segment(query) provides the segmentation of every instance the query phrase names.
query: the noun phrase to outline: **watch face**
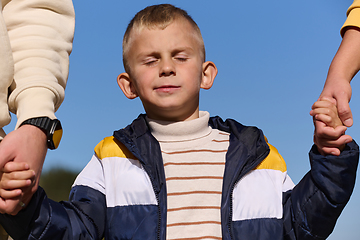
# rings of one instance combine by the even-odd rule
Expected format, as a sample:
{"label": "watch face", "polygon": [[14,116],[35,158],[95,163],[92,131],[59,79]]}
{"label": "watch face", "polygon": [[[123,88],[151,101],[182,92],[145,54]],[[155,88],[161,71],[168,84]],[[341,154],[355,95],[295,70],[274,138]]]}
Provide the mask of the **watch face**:
{"label": "watch face", "polygon": [[56,120],[52,120],[52,125],[50,131],[49,130],[50,138],[48,135],[48,145],[49,149],[56,149],[60,143],[61,137],[62,139],[62,134],[63,132],[61,124],[59,120],[55,119]]}
{"label": "watch face", "polygon": [[61,128],[57,129],[56,129],[53,134],[53,139],[54,149],[56,149],[60,143],[61,137],[62,139],[62,134],[63,132]]}

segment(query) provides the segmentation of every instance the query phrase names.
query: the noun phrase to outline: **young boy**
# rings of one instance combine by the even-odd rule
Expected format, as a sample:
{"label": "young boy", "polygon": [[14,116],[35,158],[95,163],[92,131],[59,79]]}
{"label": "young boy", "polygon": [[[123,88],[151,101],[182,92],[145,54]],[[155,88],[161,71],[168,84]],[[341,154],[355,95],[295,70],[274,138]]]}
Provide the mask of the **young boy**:
{"label": "young boy", "polygon": [[[113,137],[107,137],[96,146],[94,156],[77,178],[71,190],[69,202],[56,203],[48,199],[41,187],[34,195],[29,205],[15,216],[1,215],[0,222],[15,239],[116,239],[315,239],[325,239],[331,232],[339,215],[350,197],[354,185],[358,156],[358,146],[344,133],[346,128],[339,125],[337,110],[331,102],[322,100],[314,104],[312,112],[316,120],[314,139],[316,145],[310,151],[311,170],[296,187],[287,174],[285,163],[275,148],[268,143],[260,129],[244,126],[231,119],[224,121],[218,117],[209,117],[209,113],[199,111],[199,88],[207,89],[211,87],[217,72],[215,63],[205,61],[205,51],[200,31],[195,22],[182,10],[171,5],[164,4],[148,7],[138,13],[130,23],[125,34],[123,44],[123,56],[126,73],[118,75],[118,83],[124,94],[130,99],[140,97],[147,115],[141,115],[125,128],[114,132]],[[9,190],[7,197],[20,195],[15,188],[26,187],[32,175],[25,164],[8,163],[3,171],[0,188]]]}

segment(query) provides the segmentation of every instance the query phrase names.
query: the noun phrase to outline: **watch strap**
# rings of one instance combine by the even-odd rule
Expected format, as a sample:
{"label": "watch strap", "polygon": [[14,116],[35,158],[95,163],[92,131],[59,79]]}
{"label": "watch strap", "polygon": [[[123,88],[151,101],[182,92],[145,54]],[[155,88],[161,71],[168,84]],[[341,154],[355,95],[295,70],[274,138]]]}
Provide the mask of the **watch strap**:
{"label": "watch strap", "polygon": [[44,131],[47,136],[47,145],[49,149],[56,149],[58,146],[60,142],[62,135],[62,129],[60,121],[57,119],[53,120],[47,117],[35,117],[37,118],[33,118],[25,120],[20,126],[27,124],[35,126],[39,128]]}
{"label": "watch strap", "polygon": [[33,118],[25,120],[21,125],[29,124],[30,125],[36,126],[40,128],[46,132],[47,135],[49,133],[47,132],[50,128],[50,125],[52,120],[50,118],[46,117],[36,117],[38,118]]}

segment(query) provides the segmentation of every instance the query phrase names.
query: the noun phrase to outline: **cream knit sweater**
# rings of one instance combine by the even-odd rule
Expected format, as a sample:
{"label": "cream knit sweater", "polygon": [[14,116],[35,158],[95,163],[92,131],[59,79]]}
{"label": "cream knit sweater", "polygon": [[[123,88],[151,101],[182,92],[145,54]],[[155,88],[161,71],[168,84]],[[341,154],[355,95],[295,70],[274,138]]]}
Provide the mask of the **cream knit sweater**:
{"label": "cream knit sweater", "polygon": [[[10,122],[10,118],[9,111],[15,113],[18,119],[17,126],[25,120],[32,117],[47,116],[51,118],[55,118],[55,112],[62,102],[64,98],[64,91],[68,75],[69,63],[69,55],[72,49],[72,42],[74,33],[75,17],[72,0],[53,0],[49,1],[39,0],[0,0],[0,128],[6,125]],[[4,133],[0,132],[0,138],[4,137]]]}
{"label": "cream knit sweater", "polygon": [[168,200],[167,227],[167,239],[221,239],[221,227],[220,208],[221,202],[222,182],[225,164],[225,157],[229,144],[229,134],[212,128],[208,126],[209,116],[209,112],[200,112],[200,118],[189,121],[170,123],[172,122],[161,122],[148,119],[150,127],[155,138],[159,141],[164,162]]}

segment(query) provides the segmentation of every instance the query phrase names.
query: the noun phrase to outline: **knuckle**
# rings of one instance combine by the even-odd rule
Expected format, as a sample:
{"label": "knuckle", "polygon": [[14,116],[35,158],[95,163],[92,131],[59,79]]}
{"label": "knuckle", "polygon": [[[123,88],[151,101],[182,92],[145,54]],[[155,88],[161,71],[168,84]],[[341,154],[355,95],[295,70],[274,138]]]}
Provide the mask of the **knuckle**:
{"label": "knuckle", "polygon": [[351,114],[351,110],[347,108],[338,108],[338,111],[339,115],[347,115]]}
{"label": "knuckle", "polygon": [[8,189],[10,184],[9,183],[8,181],[5,181],[1,183],[1,191],[3,191],[3,189]]}

